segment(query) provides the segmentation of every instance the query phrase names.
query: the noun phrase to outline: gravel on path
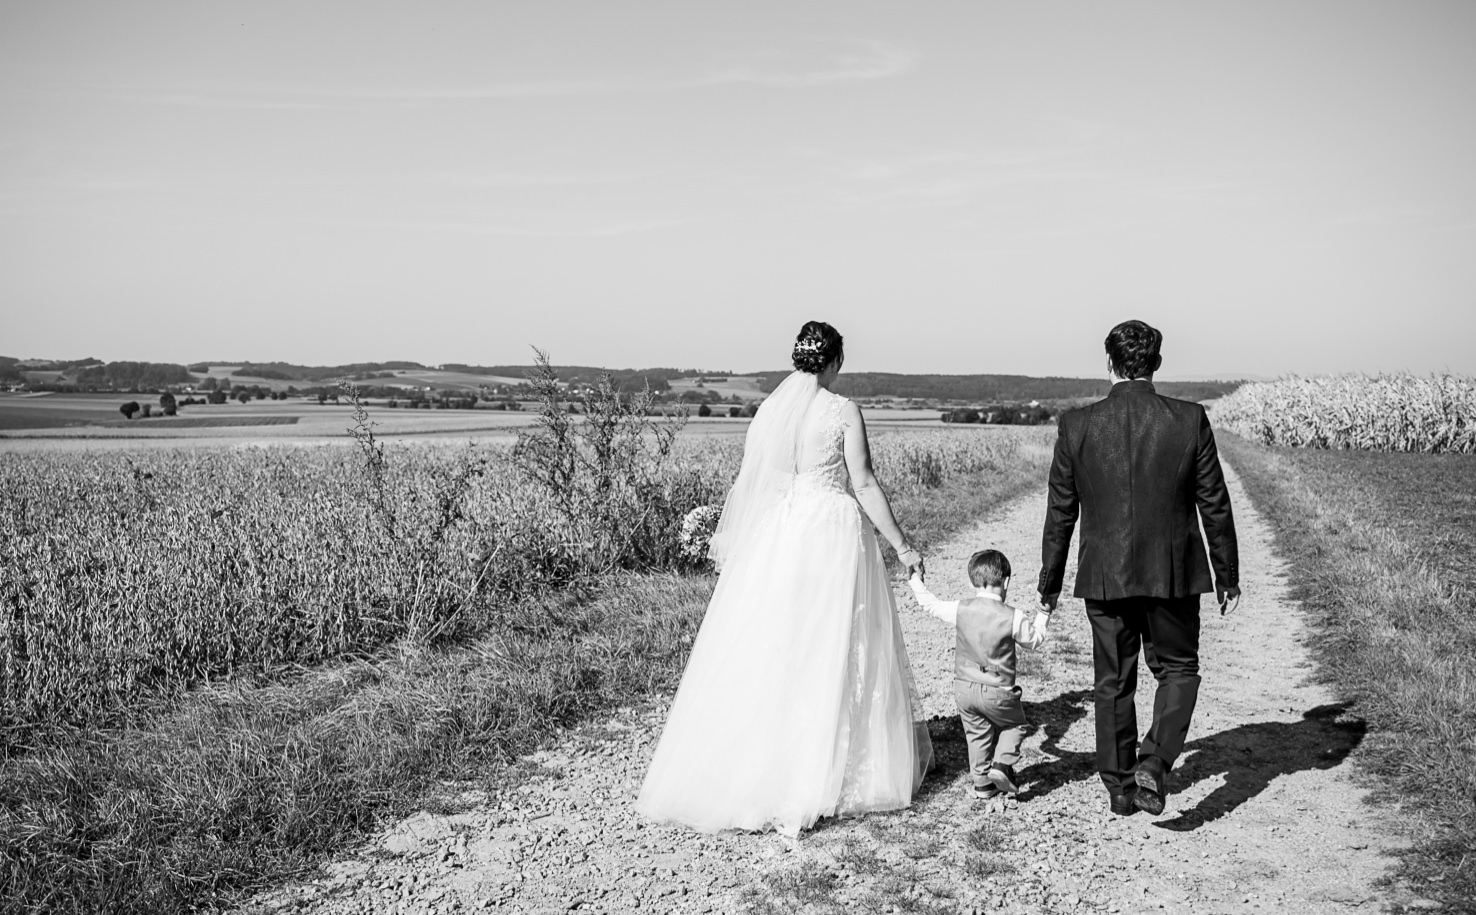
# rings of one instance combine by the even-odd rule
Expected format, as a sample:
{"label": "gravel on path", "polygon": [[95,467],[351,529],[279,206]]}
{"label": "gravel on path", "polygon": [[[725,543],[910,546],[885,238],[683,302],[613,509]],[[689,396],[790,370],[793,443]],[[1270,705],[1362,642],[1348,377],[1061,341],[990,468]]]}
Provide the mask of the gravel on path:
{"label": "gravel on path", "polygon": [[[669,696],[568,734],[555,748],[524,760],[528,778],[500,798],[470,798],[464,813],[422,813],[394,824],[356,854],[326,867],[321,878],[255,897],[242,912],[307,911],[316,913],[503,912],[1160,912],[1205,913],[1410,911],[1436,907],[1385,877],[1403,843],[1383,809],[1371,807],[1348,759],[1364,730],[1311,675],[1306,627],[1286,595],[1285,571],[1272,552],[1270,532],[1227,467],[1240,536],[1245,598],[1240,609],[1223,619],[1206,600],[1202,638],[1202,689],[1186,751],[1168,782],[1170,796],[1163,816],[1112,817],[1094,767],[1090,631],[1080,600],[1063,599],[1044,650],[1024,655],[1020,680],[1032,728],[1020,767],[1022,794],[1008,803],[975,801],[968,786],[966,752],[951,697],[953,632],[921,611],[903,583],[897,587],[904,630],[938,762],[910,810],[823,822],[794,841],[772,834],[701,834],[643,822],[632,808]],[[1015,566],[1016,602],[1033,602],[1045,499],[1042,489],[1002,508],[927,556],[930,586],[944,599],[971,593],[962,565],[975,549],[995,547]],[[1139,727],[1150,721],[1154,680],[1140,665]]]}

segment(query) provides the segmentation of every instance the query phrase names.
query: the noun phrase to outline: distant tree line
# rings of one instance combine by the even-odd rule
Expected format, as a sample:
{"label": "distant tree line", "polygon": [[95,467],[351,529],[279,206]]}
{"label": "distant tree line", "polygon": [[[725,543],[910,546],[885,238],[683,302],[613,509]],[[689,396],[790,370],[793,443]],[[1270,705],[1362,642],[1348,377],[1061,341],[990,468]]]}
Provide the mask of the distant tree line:
{"label": "distant tree line", "polygon": [[[187,398],[183,401],[177,401],[173,394],[166,392],[159,396],[159,403],[162,415],[167,416],[175,416],[179,405],[185,405],[195,403],[194,398]],[[119,410],[126,419],[132,420],[136,414],[146,418],[152,415],[152,404],[140,404],[136,401],[128,401],[120,406]]]}
{"label": "distant tree line", "polygon": [[[921,400],[1003,403],[1054,400],[1096,399],[1105,396],[1111,387],[1106,379],[1051,377],[1039,378],[1015,375],[949,375],[933,374],[915,375],[859,372],[840,374],[834,386],[835,392],[851,398],[892,397]],[[1241,381],[1179,382],[1155,382],[1155,387],[1161,394],[1187,400],[1202,400],[1225,395],[1239,387]],[[770,393],[788,373],[762,373],[760,389]]]}
{"label": "distant tree line", "polygon": [[[161,414],[165,416],[175,416],[179,408],[199,404],[224,404],[233,399],[243,403],[261,399],[285,400],[293,396],[283,392],[272,391],[256,386],[238,386],[230,391],[221,386],[198,398],[189,395],[179,399],[171,392],[160,393],[158,400]],[[130,421],[136,415],[149,418],[152,414],[152,404],[141,404],[136,401],[128,401],[119,406],[119,411]]]}
{"label": "distant tree line", "polygon": [[1029,425],[1039,425],[1051,422],[1054,416],[1051,410],[1038,404],[1032,405],[998,404],[979,408],[965,408],[946,411],[942,413],[941,420],[946,423],[971,424]]}
{"label": "distant tree line", "polygon": [[126,390],[143,390],[163,388],[171,385],[190,384],[195,379],[184,365],[161,363],[120,361],[81,369],[77,376],[77,382],[80,387],[107,387]]}
{"label": "distant tree line", "polygon": [[[461,397],[447,397],[432,399],[425,398],[400,400],[392,397],[385,405],[390,408],[423,409],[452,409],[469,410],[478,408],[478,398],[474,395]],[[515,401],[499,401],[488,404],[487,409],[520,411],[522,408],[521,404]]]}
{"label": "distant tree line", "polygon": [[702,403],[697,410],[696,415],[703,418],[725,415],[730,418],[751,418],[757,415],[759,403],[735,404],[729,405],[725,408],[719,405],[716,409],[707,403]]}
{"label": "distant tree line", "polygon": [[15,366],[20,370],[37,371],[68,371],[75,368],[102,364],[102,360],[92,357],[70,360],[25,360],[25,366],[20,366],[22,360],[12,357],[0,356],[0,367]]}
{"label": "distant tree line", "polygon": [[[616,369],[582,366],[560,366],[555,369],[559,382],[576,387],[597,385],[603,375],[608,374],[617,391],[628,393],[638,392],[647,386],[656,394],[670,391],[670,381],[702,373],[698,370],[672,368]],[[536,366],[526,365],[482,366],[449,363],[441,366],[443,370],[478,375],[500,376],[514,378],[527,378]]]}
{"label": "distant tree line", "polygon": [[309,366],[280,362],[256,363],[250,362],[219,361],[194,363],[188,367],[193,373],[206,374],[215,366],[231,366],[233,375],[276,380],[316,382],[335,380],[347,377],[393,377],[394,370],[424,370],[428,367],[415,362],[399,361],[376,363],[357,363],[334,366]]}

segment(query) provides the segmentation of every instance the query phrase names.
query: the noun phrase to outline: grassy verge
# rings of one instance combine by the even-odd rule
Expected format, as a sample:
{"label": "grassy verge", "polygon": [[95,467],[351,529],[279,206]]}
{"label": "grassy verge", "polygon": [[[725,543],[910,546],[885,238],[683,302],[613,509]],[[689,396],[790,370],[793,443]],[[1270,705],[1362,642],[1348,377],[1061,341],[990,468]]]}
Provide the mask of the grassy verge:
{"label": "grassy verge", "polygon": [[[302,673],[291,682],[260,686],[228,686],[193,692],[177,709],[133,728],[77,730],[9,763],[0,773],[0,911],[62,913],[173,913],[224,904],[244,892],[301,872],[389,816],[412,810],[444,780],[484,779],[492,788],[516,775],[508,762],[554,739],[561,728],[675,686],[714,582],[710,575],[660,575],[617,578],[595,600],[531,604],[509,612],[493,633],[452,646],[400,649],[380,657]],[[1049,456],[1047,444],[1022,448],[1019,461],[894,500],[911,534],[921,543],[936,542],[1040,482]]]}
{"label": "grassy verge", "polygon": [[1320,635],[1314,642],[1320,671],[1373,728],[1360,753],[1363,763],[1389,787],[1379,795],[1396,799],[1418,819],[1420,841],[1403,862],[1406,875],[1423,893],[1459,911],[1476,911],[1476,734],[1476,554],[1476,456],[1313,451],[1262,447],[1225,434],[1220,445],[1259,509],[1274,526],[1278,551],[1289,562],[1292,591]]}
{"label": "grassy verge", "polygon": [[197,692],[179,709],[143,728],[125,731],[77,731],[70,740],[12,762],[3,773],[0,838],[6,853],[0,880],[0,909],[36,912],[178,912],[230,898],[234,893],[302,870],[334,847],[372,827],[380,816],[404,811],[439,780],[496,776],[508,761],[536,747],[563,726],[638,696],[673,685],[712,587],[709,576],[652,575],[614,582],[609,593],[585,604],[570,601],[527,608],[498,633],[452,648],[414,649],[303,675],[293,682],[253,688],[219,688]]}

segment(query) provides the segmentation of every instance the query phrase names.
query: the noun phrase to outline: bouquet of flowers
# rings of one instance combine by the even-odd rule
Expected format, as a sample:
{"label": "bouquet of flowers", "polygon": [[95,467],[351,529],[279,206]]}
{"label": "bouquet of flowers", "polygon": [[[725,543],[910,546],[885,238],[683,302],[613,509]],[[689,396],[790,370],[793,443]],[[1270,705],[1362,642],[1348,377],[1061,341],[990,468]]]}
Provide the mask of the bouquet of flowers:
{"label": "bouquet of flowers", "polygon": [[700,562],[706,560],[710,541],[722,511],[717,506],[705,505],[692,509],[683,519],[679,535],[680,551],[684,557],[691,561]]}

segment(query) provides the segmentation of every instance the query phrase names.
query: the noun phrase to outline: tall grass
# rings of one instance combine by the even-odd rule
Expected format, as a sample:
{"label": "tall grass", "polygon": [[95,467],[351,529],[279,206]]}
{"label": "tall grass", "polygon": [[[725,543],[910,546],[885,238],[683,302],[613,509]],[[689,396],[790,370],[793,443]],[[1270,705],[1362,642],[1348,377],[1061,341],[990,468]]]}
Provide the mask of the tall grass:
{"label": "tall grass", "polygon": [[[511,606],[594,571],[587,526],[574,527],[547,490],[528,481],[506,449],[403,446],[385,450],[383,512],[364,493],[370,486],[358,461],[342,448],[289,448],[0,457],[0,571],[5,583],[0,605],[0,724],[14,746],[28,724],[96,724],[124,717],[140,694],[174,693],[215,677],[246,674],[268,675],[279,667],[359,654],[402,637],[433,640],[483,628]],[[717,499],[727,479],[674,465],[653,470],[642,521],[649,542],[661,544],[688,509]],[[647,567],[674,567],[677,556],[647,552]]]}
{"label": "tall grass", "polygon": [[1347,374],[1309,378],[1295,377],[1245,385],[1215,403],[1211,409],[1216,424],[1254,442],[1316,448],[1416,452],[1476,452],[1476,379],[1450,374],[1419,377],[1407,374],[1377,375]]}
{"label": "tall grass", "polygon": [[[193,685],[224,676],[271,676],[274,669],[363,654],[402,637],[431,640],[481,631],[522,600],[596,581],[609,571],[683,568],[677,533],[683,516],[697,505],[719,504],[742,456],[740,439],[655,437],[630,415],[604,452],[577,441],[558,451],[592,463],[578,467],[536,454],[554,438],[530,436],[516,449],[364,444],[366,458],[333,447],[0,456],[6,484],[0,492],[0,759],[34,742],[34,725],[90,725],[126,720],[143,696],[176,695]],[[1011,464],[1020,445],[1013,435],[939,433],[877,435],[878,470],[896,492],[936,490],[947,478]],[[558,431],[572,438],[601,434],[582,423]]]}

